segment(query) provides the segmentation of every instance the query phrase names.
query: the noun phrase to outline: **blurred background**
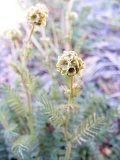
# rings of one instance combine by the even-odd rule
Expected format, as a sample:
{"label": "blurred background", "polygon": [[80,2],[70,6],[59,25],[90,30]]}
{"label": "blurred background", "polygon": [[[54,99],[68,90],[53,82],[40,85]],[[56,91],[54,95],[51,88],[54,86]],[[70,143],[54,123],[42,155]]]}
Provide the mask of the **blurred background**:
{"label": "blurred background", "polygon": [[[82,74],[82,83],[86,85],[90,84],[91,87],[90,92],[93,92],[93,87],[96,91],[95,94],[103,94],[106,98],[107,107],[106,110],[110,108],[117,108],[120,112],[120,0],[75,0],[72,9],[77,14],[76,18],[72,24],[72,40],[71,44],[72,48],[76,50],[84,60],[85,64],[85,68]],[[31,6],[39,2],[43,2],[48,6],[49,10],[49,16],[47,21],[47,25],[45,30],[42,28],[37,27],[34,34],[31,39],[31,43],[33,47],[32,60],[31,62],[28,62],[28,66],[33,74],[41,77],[45,90],[49,90],[52,83],[52,76],[55,76],[56,73],[55,64],[57,58],[63,51],[66,47],[64,43],[66,40],[64,36],[65,31],[64,28],[65,19],[64,17],[67,6],[67,0],[51,0],[5,0],[0,2],[0,84],[6,82],[13,85],[16,79],[16,75],[9,66],[9,61],[13,58],[17,59],[17,52],[19,48],[23,45],[29,32],[31,26],[27,24],[26,19],[26,10]],[[99,141],[92,145],[93,149],[96,145],[99,149],[99,153],[94,150],[92,154],[98,154],[101,160],[120,160],[120,119],[119,117],[112,123],[112,131],[108,134],[100,137]],[[15,44],[11,40],[6,33],[11,29],[18,29],[21,33],[21,38],[18,37]],[[80,150],[84,157],[80,160],[89,160],[90,158],[85,157],[91,157],[87,155],[89,152],[87,146],[82,146],[84,147]],[[50,62],[48,66],[45,65]],[[51,44],[48,44],[50,40]],[[50,70],[52,70],[52,74]]]}

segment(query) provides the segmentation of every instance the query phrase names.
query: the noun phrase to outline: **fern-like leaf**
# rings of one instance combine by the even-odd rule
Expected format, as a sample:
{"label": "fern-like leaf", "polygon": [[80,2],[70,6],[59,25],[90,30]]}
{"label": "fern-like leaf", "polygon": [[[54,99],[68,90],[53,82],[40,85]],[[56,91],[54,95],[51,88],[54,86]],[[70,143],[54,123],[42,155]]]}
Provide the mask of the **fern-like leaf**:
{"label": "fern-like leaf", "polygon": [[91,138],[95,137],[98,133],[99,131],[100,133],[101,129],[103,126],[105,122],[105,118],[103,116],[99,117],[97,117],[95,113],[93,115],[84,121],[80,123],[80,124],[76,130],[74,135],[73,136],[73,141],[77,140],[78,143],[81,144],[85,142],[90,138]]}
{"label": "fern-like leaf", "polygon": [[57,126],[62,126],[63,125],[65,121],[65,117],[64,116],[60,111],[59,109],[54,106],[52,106],[48,100],[45,100],[48,98],[41,98],[41,100],[37,103],[39,103],[41,107],[41,111],[43,111],[47,116],[48,114],[48,116],[51,121],[52,122]]}
{"label": "fern-like leaf", "polygon": [[3,131],[0,126],[0,160],[8,160],[9,159],[9,155],[7,145],[5,143],[5,139]]}
{"label": "fern-like leaf", "polygon": [[25,116],[25,110],[24,105],[20,98],[15,91],[16,90],[14,90],[8,85],[4,85],[2,88],[3,92],[4,90],[6,101],[11,109],[12,110],[17,114],[15,115],[21,116],[23,116],[21,117]]}
{"label": "fern-like leaf", "polygon": [[24,160],[32,160],[32,154],[34,151],[35,147],[35,145],[37,149],[39,144],[37,138],[35,135],[22,135],[24,136],[20,136],[13,144],[13,149],[12,147],[14,154],[19,158],[17,159]]}

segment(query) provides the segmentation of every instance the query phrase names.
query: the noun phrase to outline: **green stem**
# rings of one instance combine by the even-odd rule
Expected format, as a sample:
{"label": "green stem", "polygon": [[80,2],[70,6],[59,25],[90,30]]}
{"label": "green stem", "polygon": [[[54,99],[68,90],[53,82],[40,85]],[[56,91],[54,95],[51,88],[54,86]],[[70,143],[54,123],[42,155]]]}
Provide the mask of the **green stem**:
{"label": "green stem", "polygon": [[64,128],[64,134],[66,142],[69,140],[68,132],[67,129],[67,125],[70,117],[69,110],[66,110],[66,117],[64,126],[63,130]]}
{"label": "green stem", "polygon": [[65,155],[65,160],[70,160],[71,158],[70,159],[71,156],[72,146],[71,142],[68,142],[67,145],[67,147]]}
{"label": "green stem", "polygon": [[[64,134],[67,145],[65,156],[65,160],[70,160],[71,153],[72,149],[72,143],[70,142],[69,135],[67,128],[67,125],[70,118],[70,112],[69,108],[68,109],[66,112],[66,118],[64,128]],[[68,106],[69,107],[70,104],[71,105],[73,101],[73,90],[74,76],[71,76],[70,79],[70,93],[68,101]]]}
{"label": "green stem", "polygon": [[[21,72],[20,77],[21,77],[21,81],[25,92],[27,104],[27,108],[26,117],[28,122],[29,130],[30,128],[30,133],[33,133],[34,129],[33,128],[33,120],[32,113],[31,98],[31,94],[27,85],[27,83],[25,77],[27,75],[24,75],[24,70],[27,70],[26,64],[26,60],[25,56],[21,54],[19,57],[20,57],[21,67],[23,72]],[[32,28],[31,28],[29,36],[27,41],[25,45],[27,45],[30,41],[32,34],[34,30],[34,27],[36,26],[32,25]],[[16,48],[18,47],[19,49],[19,43],[18,45],[17,41],[15,41]],[[25,52],[24,49],[23,52]],[[27,114],[28,112],[28,116]]]}
{"label": "green stem", "polygon": [[35,27],[34,24],[33,24],[29,35],[27,43],[29,43],[32,35]]}
{"label": "green stem", "polygon": [[70,78],[70,93],[69,97],[68,104],[72,104],[73,100],[73,89],[74,77],[72,75]]}
{"label": "green stem", "polygon": [[33,122],[32,113],[31,100],[31,96],[28,90],[28,88],[25,81],[24,77],[21,73],[21,78],[25,92],[27,101],[28,111],[28,123],[30,130],[31,133],[33,133]]}
{"label": "green stem", "polygon": [[67,133],[67,127],[66,122],[63,128],[64,130],[64,135],[66,142],[67,140],[67,136],[68,138]]}

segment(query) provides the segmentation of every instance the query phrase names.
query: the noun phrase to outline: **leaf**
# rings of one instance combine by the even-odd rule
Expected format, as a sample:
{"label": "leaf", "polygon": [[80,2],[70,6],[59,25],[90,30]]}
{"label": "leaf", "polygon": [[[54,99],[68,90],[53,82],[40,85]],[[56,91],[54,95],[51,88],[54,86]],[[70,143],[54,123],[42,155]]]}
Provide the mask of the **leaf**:
{"label": "leaf", "polygon": [[21,159],[19,160],[31,160],[32,158],[32,152],[34,148],[37,144],[38,147],[38,140],[36,136],[34,135],[24,135],[20,136],[13,144],[13,147],[12,148],[15,155],[19,158]]}
{"label": "leaf", "polygon": [[8,160],[9,158],[8,148],[6,147],[8,147],[5,142],[5,137],[2,129],[0,129],[0,160]]}
{"label": "leaf", "polygon": [[9,85],[5,84],[2,86],[2,89],[5,94],[6,101],[11,109],[12,110],[19,116],[23,116],[21,117],[25,116],[25,112],[24,105],[19,96],[20,95],[17,95],[16,91],[12,89]]}
{"label": "leaf", "polygon": [[65,118],[63,114],[61,113],[63,112],[59,112],[61,111],[57,108],[51,105],[49,101],[45,99],[47,99],[48,98],[43,98],[43,96],[39,102],[38,102],[41,107],[41,113],[43,111],[47,116],[48,114],[48,116],[51,121],[52,122],[56,125],[58,126],[62,126],[64,124],[65,120]]}
{"label": "leaf", "polygon": [[77,140],[78,143],[81,144],[85,142],[90,138],[92,138],[96,136],[101,130],[102,126],[103,127],[105,120],[105,118],[103,116],[99,117],[97,117],[95,113],[90,117],[85,120],[86,121],[81,122],[77,129],[76,130],[74,135],[73,136],[72,140],[75,141]]}

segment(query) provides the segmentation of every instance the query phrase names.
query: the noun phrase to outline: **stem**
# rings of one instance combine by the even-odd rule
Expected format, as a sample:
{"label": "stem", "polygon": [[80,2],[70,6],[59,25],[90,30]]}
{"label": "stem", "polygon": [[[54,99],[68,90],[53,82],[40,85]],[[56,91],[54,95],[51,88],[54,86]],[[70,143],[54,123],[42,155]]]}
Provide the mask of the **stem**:
{"label": "stem", "polygon": [[[64,134],[67,145],[67,147],[65,155],[65,160],[70,160],[71,153],[72,149],[72,143],[70,142],[69,135],[67,134],[69,134],[67,129],[67,125],[70,117],[70,112],[69,107],[66,114],[66,118],[64,126]],[[70,79],[70,93],[68,101],[68,105],[71,105],[73,101],[73,90],[74,76],[71,76]]]}
{"label": "stem", "polygon": [[66,110],[66,117],[64,127],[64,134],[66,142],[69,140],[68,132],[67,129],[67,125],[70,117],[69,110]]}
{"label": "stem", "polygon": [[72,104],[73,100],[73,89],[74,77],[72,75],[70,78],[70,93],[69,97],[68,104]]}
{"label": "stem", "polygon": [[[24,55],[21,55],[20,57],[19,55],[22,69],[22,71],[20,75],[22,84],[25,92],[27,104],[28,114],[28,116],[26,112],[26,116],[28,124],[30,131],[30,133],[33,133],[34,129],[33,128],[33,120],[32,113],[31,98],[31,94],[27,85],[26,79],[25,78],[26,74],[24,74],[24,70],[27,70],[26,63],[26,59]],[[31,38],[32,34],[34,30],[34,25],[32,25],[32,27],[30,31],[30,33],[28,37],[28,40],[25,45],[27,45],[29,42]],[[18,43],[15,43],[17,49],[18,46]],[[25,52],[24,49],[23,52]],[[16,40],[15,42],[17,42]]]}
{"label": "stem", "polygon": [[65,156],[65,160],[70,160],[71,158],[70,159],[71,156],[72,146],[71,142],[68,142],[66,151]]}
{"label": "stem", "polygon": [[27,43],[30,42],[31,37],[35,27],[35,25],[33,24],[29,35]]}
{"label": "stem", "polygon": [[67,127],[66,122],[63,129],[64,129],[64,135],[66,142],[67,140]]}
{"label": "stem", "polygon": [[33,124],[32,113],[31,100],[31,96],[29,92],[24,78],[22,74],[21,73],[21,78],[24,88],[26,96],[28,109],[28,115],[29,113],[28,118],[28,123],[30,128],[30,132],[33,133]]}

